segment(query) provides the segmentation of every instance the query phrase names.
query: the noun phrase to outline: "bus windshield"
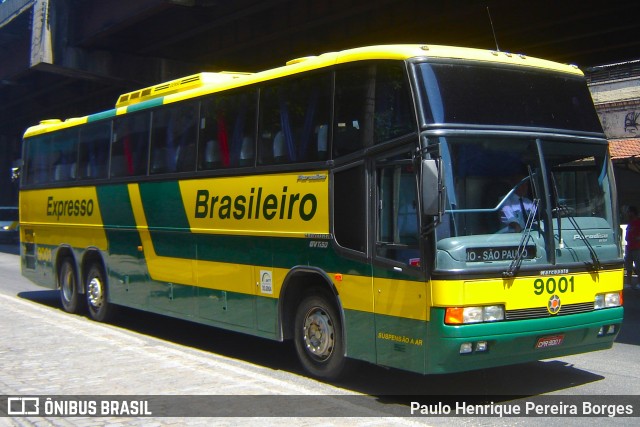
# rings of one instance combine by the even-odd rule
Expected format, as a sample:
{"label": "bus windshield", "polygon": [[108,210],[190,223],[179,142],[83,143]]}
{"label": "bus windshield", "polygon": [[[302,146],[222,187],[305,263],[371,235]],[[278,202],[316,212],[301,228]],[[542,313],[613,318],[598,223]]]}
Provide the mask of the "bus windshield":
{"label": "bus windshield", "polygon": [[445,172],[446,206],[444,218],[437,228],[437,270],[453,270],[496,267],[506,271],[517,257],[522,267],[573,263],[594,264],[620,259],[620,254],[616,244],[618,238],[616,223],[612,210],[614,193],[606,145],[573,141],[545,140],[528,137],[441,137],[437,138]]}
{"label": "bus windshield", "polygon": [[429,127],[444,124],[459,124],[479,126],[499,126],[559,129],[602,134],[602,129],[587,86],[582,78],[565,74],[542,71],[522,67],[516,68],[453,62],[451,63],[421,63],[417,65],[417,75],[424,109],[423,126]]}

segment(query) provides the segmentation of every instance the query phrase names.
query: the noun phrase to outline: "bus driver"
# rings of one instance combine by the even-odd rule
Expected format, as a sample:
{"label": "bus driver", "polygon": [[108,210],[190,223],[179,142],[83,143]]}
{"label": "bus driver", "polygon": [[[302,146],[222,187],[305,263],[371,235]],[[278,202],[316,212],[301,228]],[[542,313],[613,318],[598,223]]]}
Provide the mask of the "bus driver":
{"label": "bus driver", "polygon": [[533,208],[533,202],[527,197],[529,190],[528,180],[524,180],[518,177],[512,177],[512,188],[514,189],[507,197],[502,205],[500,219],[502,226],[501,232],[521,232],[525,227],[529,215]]}

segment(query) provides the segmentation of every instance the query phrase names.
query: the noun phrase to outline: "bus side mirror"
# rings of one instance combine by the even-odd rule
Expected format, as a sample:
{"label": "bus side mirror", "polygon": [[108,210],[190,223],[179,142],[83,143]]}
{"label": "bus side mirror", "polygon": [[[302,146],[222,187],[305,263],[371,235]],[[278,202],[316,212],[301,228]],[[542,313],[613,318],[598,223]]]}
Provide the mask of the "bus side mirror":
{"label": "bus side mirror", "polygon": [[444,191],[443,185],[442,172],[437,160],[433,159],[423,159],[421,168],[422,184],[421,192],[422,200],[422,214],[428,216],[436,216],[440,218],[442,215]]}
{"label": "bus side mirror", "polygon": [[11,170],[11,178],[12,182],[15,182],[19,180],[22,169],[24,165],[24,163],[22,159],[18,159],[13,162]]}

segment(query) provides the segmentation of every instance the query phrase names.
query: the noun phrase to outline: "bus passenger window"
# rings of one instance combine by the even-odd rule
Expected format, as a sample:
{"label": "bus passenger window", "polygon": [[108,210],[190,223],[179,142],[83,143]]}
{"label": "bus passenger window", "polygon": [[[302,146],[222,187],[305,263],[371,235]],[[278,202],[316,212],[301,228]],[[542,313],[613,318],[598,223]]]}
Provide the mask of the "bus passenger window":
{"label": "bus passenger window", "polygon": [[207,170],[232,167],[253,166],[255,155],[254,143],[255,129],[255,91],[245,91],[232,92],[228,94],[217,94],[203,101],[202,103],[199,121],[199,129],[198,170]]}
{"label": "bus passenger window", "polygon": [[49,180],[60,182],[76,179],[76,174],[75,172],[77,160],[77,144],[78,128],[72,128],[54,134],[52,144],[53,157],[51,159],[53,163],[50,169],[50,173]]}
{"label": "bus passenger window", "polygon": [[51,145],[49,142],[51,137],[46,134],[41,136],[35,137],[28,140],[26,154],[25,182],[28,184],[35,184],[46,183],[48,179],[48,167],[49,163],[48,159],[49,155],[49,148]]}
{"label": "bus passenger window", "polygon": [[27,148],[26,156],[25,181],[26,184],[44,184],[54,182],[62,182],[76,179],[77,147],[77,140],[78,128],[74,127],[66,130],[63,130],[53,134],[46,134],[30,139]]}
{"label": "bus passenger window", "polygon": [[146,175],[147,171],[148,155],[149,125],[149,113],[129,115],[116,119],[114,126],[114,131],[112,139],[110,176],[114,177],[135,176]]}
{"label": "bus passenger window", "polygon": [[218,102],[224,97],[213,96],[203,101],[201,105],[199,124],[199,149],[198,170],[210,170],[230,166],[229,140],[229,136],[227,128],[227,120],[225,117],[222,102]]}
{"label": "bus passenger window", "polygon": [[330,75],[325,73],[296,79],[283,79],[276,84],[265,87],[261,92],[260,116],[259,164],[291,163],[323,160],[327,159],[327,124],[330,118]]}
{"label": "bus passenger window", "polygon": [[76,173],[79,179],[98,179],[107,177],[109,153],[109,143],[111,131],[111,121],[104,121],[81,128],[80,134],[79,153],[79,161]]}
{"label": "bus passenger window", "polygon": [[197,111],[197,104],[190,104],[164,109],[159,109],[153,112],[151,139],[150,174],[191,171],[195,170],[197,131],[196,125]]}
{"label": "bus passenger window", "polygon": [[381,143],[417,131],[409,89],[404,73],[404,69],[400,63],[374,63],[341,70],[336,73],[334,139],[333,149],[334,157],[346,155],[372,145]]}

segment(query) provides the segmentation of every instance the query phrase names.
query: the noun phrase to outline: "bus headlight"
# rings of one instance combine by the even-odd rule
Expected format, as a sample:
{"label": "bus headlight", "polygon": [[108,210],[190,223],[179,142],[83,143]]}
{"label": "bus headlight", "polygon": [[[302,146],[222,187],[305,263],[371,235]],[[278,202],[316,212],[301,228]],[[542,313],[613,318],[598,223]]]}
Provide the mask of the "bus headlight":
{"label": "bus headlight", "polygon": [[491,306],[457,307],[447,307],[445,314],[445,324],[469,324],[504,320],[504,306],[500,305],[493,305]]}
{"label": "bus headlight", "polygon": [[612,292],[610,293],[596,294],[594,304],[594,309],[600,309],[614,307],[618,307],[622,305],[622,298],[620,292]]}
{"label": "bus headlight", "polygon": [[488,306],[484,307],[483,314],[483,322],[490,322],[504,320],[504,306],[500,305],[493,306]]}
{"label": "bus headlight", "polygon": [[462,323],[478,323],[482,322],[482,307],[466,307],[462,309]]}

